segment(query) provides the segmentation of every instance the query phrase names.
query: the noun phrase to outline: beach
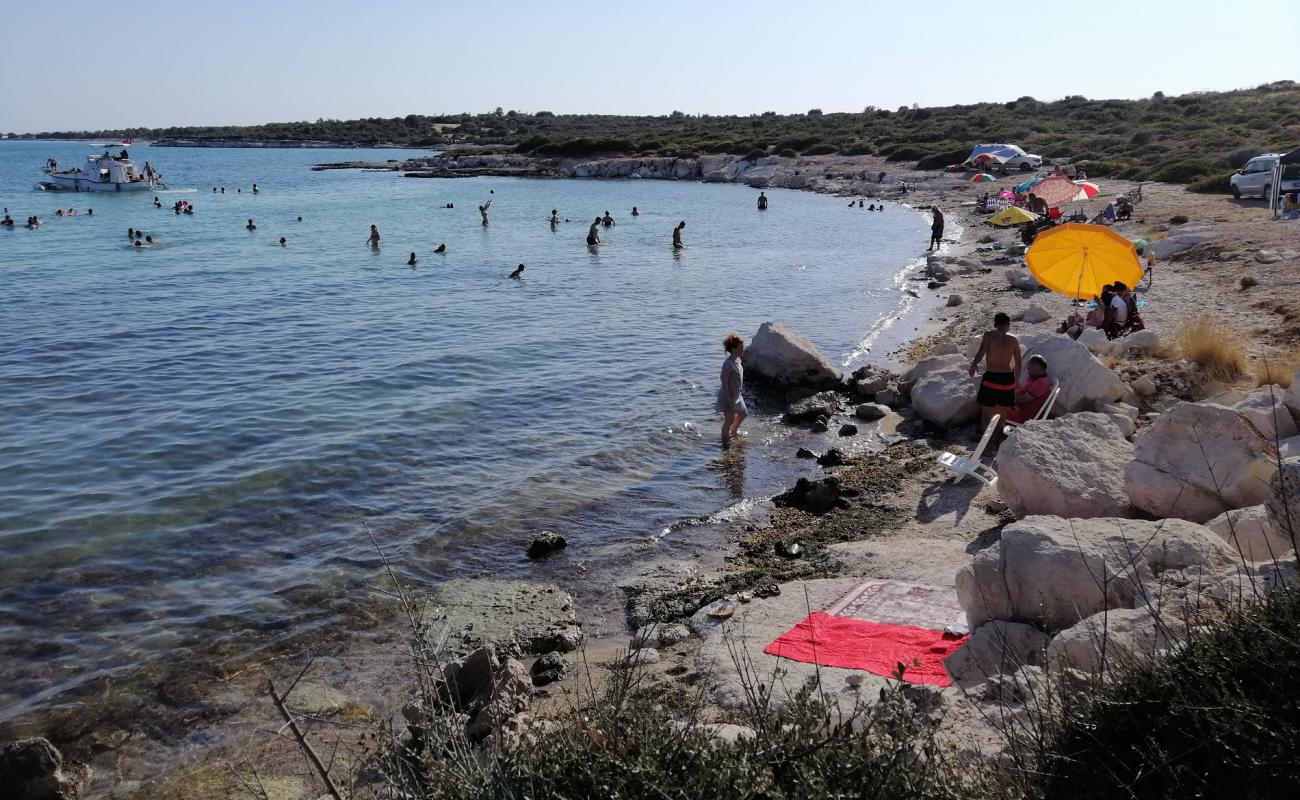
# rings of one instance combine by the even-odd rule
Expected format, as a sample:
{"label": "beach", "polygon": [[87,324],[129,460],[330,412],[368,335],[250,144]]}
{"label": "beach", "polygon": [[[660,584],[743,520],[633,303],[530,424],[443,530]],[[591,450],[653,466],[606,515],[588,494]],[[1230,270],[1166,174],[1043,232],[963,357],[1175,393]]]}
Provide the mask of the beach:
{"label": "beach", "polygon": [[[640,535],[574,556],[572,549],[541,562],[516,562],[505,579],[553,586],[574,596],[572,607],[539,604],[541,628],[574,618],[583,630],[589,672],[600,682],[640,624],[688,622],[704,604],[775,582],[782,589],[779,598],[750,598],[739,615],[756,631],[778,631],[797,622],[810,598],[831,599],[870,577],[949,587],[978,544],[989,542],[1010,518],[996,491],[973,484],[939,490],[944,474],[933,462],[943,448],[970,448],[979,433],[970,425],[944,431],[928,425],[903,403],[853,436],[838,436],[840,424],[854,422],[853,401],[845,397],[825,433],[774,423],[765,430],[759,478],[746,479],[745,446],[710,459],[705,469],[734,484],[732,502],[707,506],[708,494],[695,497],[695,508],[665,507],[655,536]],[[274,648],[231,669],[173,673],[157,687],[157,702],[169,709],[161,735],[142,735],[139,729],[76,707],[56,712],[48,730],[96,767],[101,787],[124,782],[144,796],[223,796],[229,777],[217,763],[254,758],[269,778],[305,793],[291,745],[260,735],[273,716],[259,689],[266,676],[292,676],[307,660],[316,659],[300,699],[305,709],[347,724],[386,718],[402,706],[402,628],[362,584],[350,589],[366,629],[355,637],[320,636],[290,657]],[[1012,290],[1005,271],[1019,262],[990,247],[1013,242],[1014,232],[993,231],[969,205],[980,190],[960,176],[905,170],[871,157],[822,157],[772,164],[762,186],[791,185],[841,197],[818,212],[820,222],[854,221],[871,212],[845,206],[848,198],[889,198],[889,216],[938,204],[948,218],[949,241],[930,265],[918,260],[901,283],[917,295],[908,315],[894,318],[886,336],[851,362],[892,368],[897,374],[923,357],[946,351],[964,352],[970,337],[986,330],[994,310],[1022,317],[1034,305],[1050,312],[1043,322],[1013,324],[1013,334],[1049,333],[1070,313],[1066,303],[1052,294]],[[1260,204],[1187,194],[1181,187],[1146,183],[1133,221],[1117,226],[1124,235],[1169,238],[1189,229],[1205,238],[1159,264],[1143,317],[1168,341],[1181,323],[1204,309],[1207,297],[1229,297],[1234,313],[1224,323],[1240,333],[1252,363],[1286,359],[1297,342],[1290,323],[1300,307],[1300,286],[1284,267],[1295,254],[1271,261],[1259,253],[1285,253],[1295,240],[1290,228],[1264,220]],[[729,678],[719,641],[705,633],[663,647],[648,679],[666,692],[717,691]],[[1158,392],[1143,401],[1149,412],[1221,392],[1176,362],[1153,354],[1122,359],[1114,366],[1130,383],[1143,375],[1156,375]],[[829,473],[855,492],[845,507],[820,514],[770,503],[800,476],[818,479]],[[974,707],[953,691],[949,697],[952,731],[993,739]],[[485,622],[471,614],[443,618],[455,649],[473,646]],[[562,707],[581,681],[574,677],[539,693],[539,714]],[[594,527],[622,525],[630,505],[590,508],[586,524]],[[844,451],[844,465],[823,467],[794,455],[802,447],[821,455],[833,446]],[[1104,181],[1104,195],[1079,205],[1091,216],[1129,183]],[[774,544],[801,543],[803,557],[775,555]],[[475,605],[471,593],[441,600],[450,608]],[[412,586],[428,587],[437,577],[411,575]],[[751,655],[761,662],[764,642],[755,636]],[[220,728],[221,742],[214,746],[204,731]],[[1240,280],[1250,274],[1260,285],[1243,290]],[[157,710],[137,705],[134,711],[147,720]],[[934,266],[944,267],[949,279],[936,282]],[[916,225],[915,251],[920,252],[923,226]],[[781,398],[772,400],[768,416],[779,414]],[[828,669],[829,681],[848,678]],[[886,181],[868,180],[886,170]]]}

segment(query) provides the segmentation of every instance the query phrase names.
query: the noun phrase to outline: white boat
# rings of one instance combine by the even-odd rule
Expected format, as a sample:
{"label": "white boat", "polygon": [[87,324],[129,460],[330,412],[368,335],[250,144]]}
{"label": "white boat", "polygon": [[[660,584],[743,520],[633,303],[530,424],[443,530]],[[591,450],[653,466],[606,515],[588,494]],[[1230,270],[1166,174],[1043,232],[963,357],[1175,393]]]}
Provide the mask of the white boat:
{"label": "white boat", "polygon": [[157,189],[163,187],[162,178],[147,161],[142,169],[138,168],[129,157],[127,149],[123,148],[117,156],[107,150],[101,155],[87,156],[85,166],[62,170],[54,159],[49,159],[43,172],[46,178],[36,185],[38,189],[84,192],[114,192]]}

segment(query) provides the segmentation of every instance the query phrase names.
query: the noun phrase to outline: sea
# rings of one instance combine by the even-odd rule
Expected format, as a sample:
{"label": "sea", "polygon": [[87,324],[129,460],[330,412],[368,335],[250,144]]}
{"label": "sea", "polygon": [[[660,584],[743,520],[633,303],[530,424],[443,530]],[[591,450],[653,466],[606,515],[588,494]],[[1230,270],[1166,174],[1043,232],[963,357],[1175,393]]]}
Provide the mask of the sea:
{"label": "sea", "polygon": [[[291,646],[298,633],[354,627],[386,559],[417,589],[456,576],[547,577],[583,596],[617,592],[601,563],[627,570],[673,544],[674,524],[772,493],[798,469],[790,460],[796,434],[779,423],[779,406],[754,395],[742,445],[721,452],[713,406],[727,332],[751,336],[765,320],[789,325],[844,368],[880,362],[912,333],[908,274],[923,258],[929,225],[917,212],[890,202],[882,213],[848,207],[846,198],[770,189],[768,210],[756,210],[757,191],[741,186],[652,180],[412,179],[391,171],[311,171],[316,162],[398,160],[428,152],[391,150],[128,148],[137,165],[148,161],[167,182],[159,192],[80,194],[34,190],[47,157],[71,167],[97,151],[95,142],[0,141],[0,203],[18,223],[0,241],[0,725],[94,697],[95,687],[143,679],[175,658],[208,659]],[[523,547],[541,529],[565,534],[570,547],[545,568],[527,560]],[[589,223],[607,211],[617,220],[594,249],[584,245]],[[128,227],[152,236],[152,247],[132,247]],[[682,220],[686,250],[671,248],[672,229]],[[193,215],[172,213],[181,199],[193,204]],[[367,245],[371,224],[382,234],[379,247]],[[31,214],[44,221],[36,231],[21,227]]]}

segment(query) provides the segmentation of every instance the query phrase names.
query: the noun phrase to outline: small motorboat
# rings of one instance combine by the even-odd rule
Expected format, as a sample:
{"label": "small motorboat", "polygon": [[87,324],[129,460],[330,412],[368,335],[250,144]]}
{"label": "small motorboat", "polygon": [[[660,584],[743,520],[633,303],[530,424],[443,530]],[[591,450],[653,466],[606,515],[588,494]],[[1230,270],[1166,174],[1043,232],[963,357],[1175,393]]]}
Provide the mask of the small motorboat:
{"label": "small motorboat", "polygon": [[37,184],[37,189],[55,191],[98,192],[117,192],[165,188],[160,175],[147,161],[142,169],[138,168],[130,158],[127,150],[123,148],[116,156],[106,149],[102,155],[87,156],[85,166],[61,170],[56,160],[49,158],[43,171],[45,178]]}

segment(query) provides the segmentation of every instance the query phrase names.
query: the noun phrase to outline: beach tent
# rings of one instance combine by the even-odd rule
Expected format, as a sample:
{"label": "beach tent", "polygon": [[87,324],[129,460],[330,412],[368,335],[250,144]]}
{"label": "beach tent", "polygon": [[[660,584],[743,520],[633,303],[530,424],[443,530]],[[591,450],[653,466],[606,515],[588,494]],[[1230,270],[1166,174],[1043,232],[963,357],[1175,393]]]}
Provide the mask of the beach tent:
{"label": "beach tent", "polygon": [[1015,190],[1020,193],[1026,193],[1030,188],[1044,180],[1046,176],[1040,175],[1023,182],[1015,187]]}
{"label": "beach tent", "polygon": [[[1018,146],[1005,144],[985,144],[974,146],[965,163],[974,164],[995,160],[1000,164],[1014,157],[1026,155],[1025,151]],[[976,161],[982,156],[989,156],[981,161]]]}
{"label": "beach tent", "polygon": [[[1300,147],[1279,157],[1274,167],[1270,185],[1274,187],[1280,187],[1283,179],[1283,174],[1288,166],[1295,165],[1300,169]],[[1281,198],[1279,192],[1274,191],[1268,199],[1274,218],[1278,217],[1281,206]]]}
{"label": "beach tent", "polygon": [[971,178],[971,182],[978,183],[988,182],[997,180],[996,176],[986,173],[979,173]]}

